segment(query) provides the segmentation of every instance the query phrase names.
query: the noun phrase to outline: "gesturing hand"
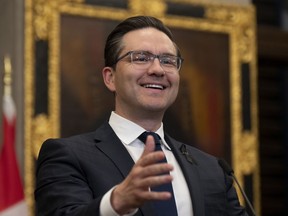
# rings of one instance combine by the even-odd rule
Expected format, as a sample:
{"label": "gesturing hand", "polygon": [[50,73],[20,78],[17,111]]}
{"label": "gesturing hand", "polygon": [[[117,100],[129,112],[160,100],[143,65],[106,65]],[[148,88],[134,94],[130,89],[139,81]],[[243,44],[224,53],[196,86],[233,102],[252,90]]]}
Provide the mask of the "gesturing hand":
{"label": "gesturing hand", "polygon": [[120,215],[129,212],[134,209],[138,208],[146,202],[153,200],[165,200],[171,198],[171,194],[168,192],[158,192],[150,191],[150,188],[156,186],[167,183],[171,182],[173,178],[171,175],[160,175],[160,174],[169,172],[173,170],[173,166],[169,164],[165,163],[158,163],[158,161],[163,160],[165,156],[163,152],[159,151],[154,151],[155,147],[155,143],[153,138],[150,134],[147,138],[145,148],[140,158],[135,164],[128,175],[123,182],[122,182],[116,187],[112,193],[111,199],[111,203],[114,210]]}

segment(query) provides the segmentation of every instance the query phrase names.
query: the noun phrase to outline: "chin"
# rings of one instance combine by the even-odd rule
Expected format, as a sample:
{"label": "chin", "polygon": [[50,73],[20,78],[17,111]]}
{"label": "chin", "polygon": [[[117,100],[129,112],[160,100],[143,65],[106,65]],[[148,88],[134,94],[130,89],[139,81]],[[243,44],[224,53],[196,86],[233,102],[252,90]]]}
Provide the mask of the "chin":
{"label": "chin", "polygon": [[147,105],[149,106],[145,106],[146,110],[152,112],[158,112],[162,113],[163,112],[164,113],[167,109],[169,107],[161,105],[158,106],[154,105],[155,106],[151,105]]}

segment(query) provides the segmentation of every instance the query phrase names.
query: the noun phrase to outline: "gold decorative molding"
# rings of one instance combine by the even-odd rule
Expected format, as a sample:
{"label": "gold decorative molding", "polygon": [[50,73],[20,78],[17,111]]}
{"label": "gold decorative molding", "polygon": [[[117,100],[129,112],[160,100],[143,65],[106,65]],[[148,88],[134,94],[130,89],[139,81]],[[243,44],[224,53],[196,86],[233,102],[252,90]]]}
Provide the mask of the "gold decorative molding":
{"label": "gold decorative molding", "polygon": [[[255,143],[257,143],[257,138],[250,133],[243,133],[240,139],[241,148],[241,152],[238,153],[237,156],[236,155],[238,161],[242,160],[241,166],[238,167],[238,168],[242,174],[242,175],[245,174],[247,175],[253,173],[253,170],[254,172],[258,160],[257,159],[257,155],[255,154],[256,148]],[[245,155],[245,160],[243,160],[243,155]]]}
{"label": "gold decorative molding", "polygon": [[44,114],[37,115],[34,119],[32,127],[32,135],[35,140],[33,147],[32,145],[33,153],[35,159],[38,157],[39,151],[43,142],[48,138],[46,137],[52,137],[54,136],[52,126],[53,125],[51,121],[48,117],[48,116]]}
{"label": "gold decorative molding", "polygon": [[[243,7],[236,6],[226,7],[223,5],[215,5],[208,7],[205,11],[205,17],[214,21],[219,22],[230,24],[234,26],[239,26],[238,32],[239,31],[238,37],[239,39],[239,43],[238,47],[240,56],[243,62],[251,62],[255,52],[251,52],[251,46],[255,46],[255,40],[252,40],[255,38],[255,11],[254,7],[250,5]],[[251,22],[252,19],[254,22]]]}
{"label": "gold decorative molding", "polygon": [[81,4],[77,5],[73,4],[62,4],[64,5],[60,5],[59,12],[65,14],[73,15],[84,16],[85,13],[85,17],[95,18],[95,17],[114,20],[124,19],[131,15],[129,11],[122,9],[117,9],[109,7],[97,6],[98,11],[94,9],[96,8],[89,5]]}
{"label": "gold decorative molding", "polygon": [[237,24],[240,25],[248,25],[253,17],[253,13],[247,13],[247,11],[252,10],[251,6],[243,7],[235,7],[237,6],[231,7],[227,7],[223,5],[215,5],[208,7],[205,11],[205,17],[212,20],[217,21],[228,23],[235,25]]}
{"label": "gold decorative molding", "polygon": [[52,1],[40,0],[36,0],[35,2],[34,9],[35,15],[34,20],[34,24],[36,37],[40,40],[47,40],[48,36],[49,26],[50,13],[51,14],[53,10],[57,10],[57,2],[53,0]]}
{"label": "gold decorative molding", "polygon": [[24,174],[25,196],[26,202],[28,206],[29,210],[29,215],[33,216],[34,208],[34,193],[35,177],[34,179],[35,171],[35,163],[33,153],[32,145],[31,143],[33,139],[32,135],[31,126],[33,121],[34,93],[34,69],[35,57],[33,52],[34,48],[34,37],[33,8],[33,0],[25,0],[25,44],[24,53],[25,63],[24,67],[25,73],[25,102],[25,110],[24,108],[25,116],[25,135],[24,139],[25,145],[24,153],[25,157],[24,169],[25,175]]}
{"label": "gold decorative molding", "polygon": [[35,33],[36,37],[40,40],[47,40],[49,28],[49,26],[52,22],[51,17],[52,14],[59,9],[60,5],[67,3],[82,3],[85,1],[83,0],[48,0],[50,1],[42,0],[35,0],[34,8],[33,6],[35,16],[34,19]]}
{"label": "gold decorative molding", "polygon": [[159,17],[163,17],[165,14],[167,8],[166,4],[164,0],[156,0],[158,1],[152,0],[144,0],[146,1],[140,0],[129,0],[128,5],[128,6],[133,14],[138,14],[154,16]]}

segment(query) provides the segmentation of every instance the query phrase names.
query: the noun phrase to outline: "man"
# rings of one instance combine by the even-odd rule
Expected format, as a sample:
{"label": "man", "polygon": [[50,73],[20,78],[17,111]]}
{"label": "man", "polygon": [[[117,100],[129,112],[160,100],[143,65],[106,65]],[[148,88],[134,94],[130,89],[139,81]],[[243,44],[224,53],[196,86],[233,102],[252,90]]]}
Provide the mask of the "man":
{"label": "man", "polygon": [[[94,132],[63,139],[49,139],[42,145],[37,164],[37,181],[35,195],[37,211],[38,215],[89,215],[97,216],[124,215],[151,216],[158,215],[201,216],[246,215],[245,211],[239,204],[236,192],[232,185],[232,181],[218,165],[217,159],[190,146],[177,141],[166,134],[163,129],[162,119],[166,110],[176,99],[179,86],[179,72],[183,60],[168,28],[158,19],[146,16],[130,17],[118,25],[107,38],[105,49],[105,66],[102,72],[105,85],[115,95],[115,111],[111,113],[110,119]],[[156,188],[169,185],[170,189],[160,191]],[[143,139],[141,134],[146,131],[150,131],[148,137]],[[159,152],[153,150],[160,146]],[[162,213],[171,207],[168,213]],[[154,207],[159,204],[163,207]]]}

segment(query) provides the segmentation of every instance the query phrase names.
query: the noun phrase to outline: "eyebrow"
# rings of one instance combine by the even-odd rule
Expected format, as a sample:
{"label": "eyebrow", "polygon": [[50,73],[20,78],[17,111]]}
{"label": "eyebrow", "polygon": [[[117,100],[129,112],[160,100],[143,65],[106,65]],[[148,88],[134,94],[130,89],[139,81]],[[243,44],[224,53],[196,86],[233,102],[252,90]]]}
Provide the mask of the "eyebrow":
{"label": "eyebrow", "polygon": [[132,50],[135,51],[141,51],[139,52],[143,51],[141,52],[146,52],[150,53],[154,55],[164,55],[173,56],[177,56],[177,54],[173,54],[171,53],[165,52],[158,54],[154,54],[153,52],[146,50]]}

